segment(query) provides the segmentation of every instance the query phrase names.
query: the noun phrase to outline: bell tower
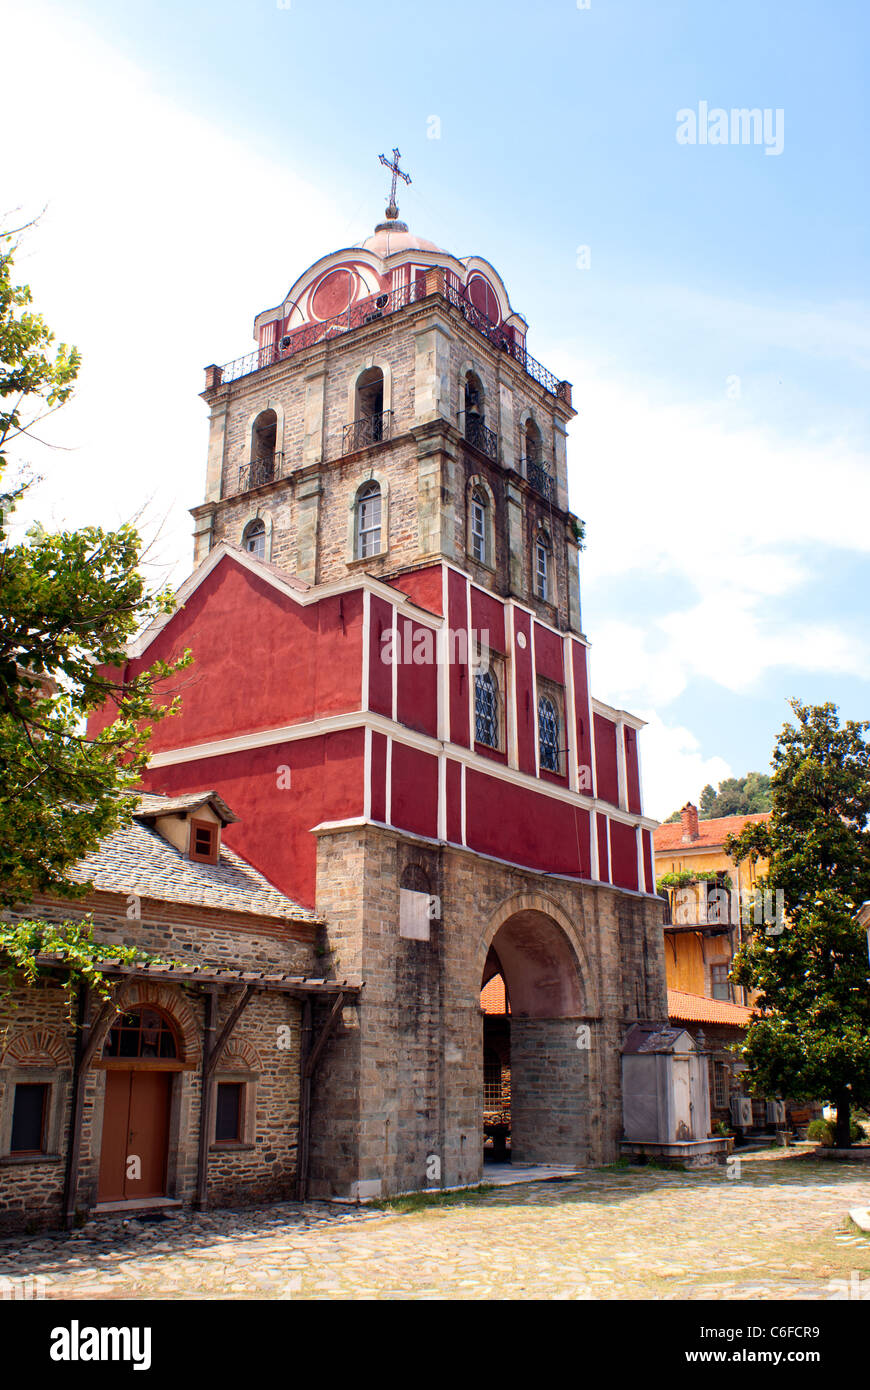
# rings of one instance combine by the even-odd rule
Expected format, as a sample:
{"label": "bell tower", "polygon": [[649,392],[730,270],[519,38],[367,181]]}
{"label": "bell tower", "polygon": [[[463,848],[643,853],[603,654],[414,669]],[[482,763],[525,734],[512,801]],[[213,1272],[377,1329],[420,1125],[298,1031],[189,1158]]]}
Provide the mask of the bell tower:
{"label": "bell tower", "polygon": [[566,431],[573,414],[570,385],[541,365],[526,349],[528,323],[512,306],[500,274],[481,256],[458,258],[410,231],[398,215],[396,179],[411,180],[394,159],[380,158],[393,175],[386,215],[363,243],[325,255],[299,277],[279,304],[256,315],[254,350],[234,362],[207,368],[203,397],[211,411],[205,502],[194,509],[196,562],[222,541],[249,551],[311,585],[343,579],[358,570],[386,582],[440,560],[462,569],[483,589],[520,600],[561,631],[581,631],[578,565],[582,526],[568,508]]}

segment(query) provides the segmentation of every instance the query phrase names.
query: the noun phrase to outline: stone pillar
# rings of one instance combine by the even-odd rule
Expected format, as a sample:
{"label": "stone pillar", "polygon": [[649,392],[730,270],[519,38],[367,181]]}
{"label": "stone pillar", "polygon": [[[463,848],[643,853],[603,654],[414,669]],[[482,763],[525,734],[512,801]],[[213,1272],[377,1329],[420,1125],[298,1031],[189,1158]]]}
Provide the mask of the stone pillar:
{"label": "stone pillar", "polygon": [[415,332],[414,395],[415,423],[420,424],[439,419],[450,420],[450,356],[451,336],[447,323],[439,314]]}
{"label": "stone pillar", "polygon": [[505,487],[506,507],[506,532],[508,547],[509,579],[509,592],[525,600],[529,591],[529,584],[525,569],[524,518],[523,497],[519,490],[508,482]]}
{"label": "stone pillar", "polygon": [[321,369],[306,375],[305,382],[302,452],[302,466],[322,462],[324,447],[326,372]]}
{"label": "stone pillar", "polygon": [[206,502],[215,502],[220,500],[222,493],[222,478],[225,452],[229,397],[227,396],[214,404],[210,415],[205,498]]}
{"label": "stone pillar", "polygon": [[297,548],[295,572],[298,577],[312,584],[317,582],[320,514],[322,490],[320,471],[309,474],[299,482],[296,493],[297,511]]}
{"label": "stone pillar", "polygon": [[199,565],[209,553],[213,543],[215,514],[217,509],[215,503],[211,502],[196,508],[192,509],[191,513],[194,518],[194,566]]}

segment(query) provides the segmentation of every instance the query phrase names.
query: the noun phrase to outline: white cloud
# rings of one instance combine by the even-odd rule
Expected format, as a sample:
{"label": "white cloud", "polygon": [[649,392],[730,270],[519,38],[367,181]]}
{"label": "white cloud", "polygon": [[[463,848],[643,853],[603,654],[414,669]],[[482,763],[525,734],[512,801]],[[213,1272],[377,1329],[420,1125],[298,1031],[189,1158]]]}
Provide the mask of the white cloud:
{"label": "white cloud", "polygon": [[193,563],[189,508],[201,500],[204,486],[208,408],[198,400],[205,365],[248,352],[254,313],[279,301],[300,269],[332,247],[358,239],[366,230],[348,228],[334,205],[291,167],[268,160],[226,130],[202,119],[159,91],[148,75],[67,11],[30,4],[3,12],[4,45],[22,60],[4,65],[5,109],[22,113],[22,137],[4,142],[4,211],[19,205],[30,215],[49,205],[39,227],[27,234],[16,262],[17,277],[31,282],[38,307],[59,337],[82,348],[84,363],[75,401],[39,432],[73,452],[27,447],[26,456],[45,480],[22,511],[52,524],[116,523],[147,506],[148,529],[165,522],[157,550],[179,579]]}
{"label": "white cloud", "polygon": [[[796,603],[793,618],[787,608],[802,586],[815,577],[814,556],[817,548],[870,553],[870,474],[865,461],[843,438],[796,445],[728,418],[728,404],[703,405],[657,402],[650,386],[639,388],[612,375],[603,381],[587,363],[575,363],[575,398],[581,411],[571,431],[572,498],[587,522],[589,549],[583,560],[584,600],[594,647],[597,694],[616,703],[665,704],[679,696],[694,677],[705,676],[733,691],[747,691],[770,668],[784,666],[870,677],[868,644],[839,624],[836,613],[809,629]],[[595,602],[614,578],[635,578],[643,619],[595,622]],[[648,617],[643,600],[645,584],[668,576],[684,598],[675,608]],[[774,616],[770,600],[780,600]]]}
{"label": "white cloud", "polygon": [[682,726],[667,726],[655,712],[649,711],[641,715],[649,721],[642,735],[641,757],[645,810],[648,815],[663,820],[689,800],[697,802],[702,788],[709,783],[714,786],[733,773],[730,765],[720,756],[703,757],[698,739],[690,730]]}

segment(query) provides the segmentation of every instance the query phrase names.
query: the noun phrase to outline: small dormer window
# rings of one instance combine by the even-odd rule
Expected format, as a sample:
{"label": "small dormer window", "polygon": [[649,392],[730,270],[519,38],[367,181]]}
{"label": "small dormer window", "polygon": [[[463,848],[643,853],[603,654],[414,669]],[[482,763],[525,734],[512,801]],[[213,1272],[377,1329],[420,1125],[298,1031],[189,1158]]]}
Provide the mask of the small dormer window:
{"label": "small dormer window", "polygon": [[189,858],[194,861],[217,864],[219,856],[219,840],[218,836],[219,826],[215,823],[191,819],[190,826]]}

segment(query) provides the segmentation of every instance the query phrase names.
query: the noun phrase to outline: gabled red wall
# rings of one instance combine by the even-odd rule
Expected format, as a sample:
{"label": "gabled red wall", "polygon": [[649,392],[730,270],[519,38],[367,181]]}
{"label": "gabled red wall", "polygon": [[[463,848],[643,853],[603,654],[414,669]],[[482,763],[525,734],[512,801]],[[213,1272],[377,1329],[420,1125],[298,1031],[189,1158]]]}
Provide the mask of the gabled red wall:
{"label": "gabled red wall", "polygon": [[442,566],[432,566],[395,577],[389,581],[390,585],[408,596],[412,601],[428,611],[439,616],[442,614]]}
{"label": "gabled red wall", "polygon": [[360,708],[362,668],[362,591],[355,591],[303,607],[228,556],[223,558],[152,642],[143,657],[129,663],[131,675],[161,659],[172,660],[188,647],[193,651],[194,664],[168,681],[165,690],[182,696],[180,714],[155,725],[151,745],[153,752],[235,736],[256,730],[286,725]]}
{"label": "gabled red wall", "polygon": [[[256,866],[270,881],[303,906],[314,907],[317,840],[309,831],[320,822],[346,819],[363,815],[364,761],[364,730],[355,729],[151,770],[144,777],[145,788],[170,795],[216,788],[241,820],[223,831],[225,842]],[[290,786],[278,785],[288,780],[280,768],[290,768]]]}

